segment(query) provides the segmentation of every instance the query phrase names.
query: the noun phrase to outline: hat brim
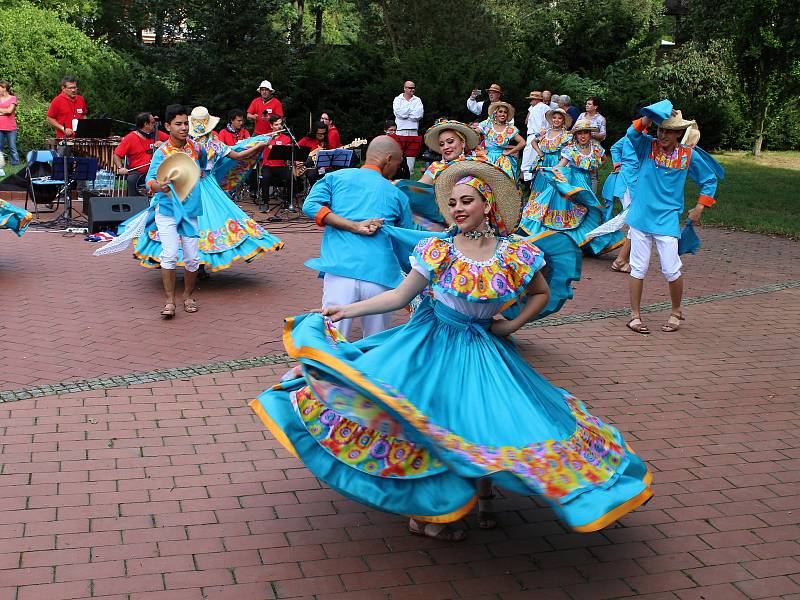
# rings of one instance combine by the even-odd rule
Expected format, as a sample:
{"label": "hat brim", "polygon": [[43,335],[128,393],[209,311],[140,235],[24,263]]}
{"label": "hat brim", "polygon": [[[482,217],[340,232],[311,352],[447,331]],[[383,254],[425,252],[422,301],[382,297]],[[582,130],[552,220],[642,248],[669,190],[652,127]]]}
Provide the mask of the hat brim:
{"label": "hat brim", "polygon": [[591,132],[589,133],[598,132],[599,128],[595,126],[590,126],[588,127],[583,127],[579,129],[572,129],[571,132],[572,134],[583,132]]}
{"label": "hat brim", "polygon": [[515,108],[510,104],[506,102],[502,101],[497,101],[499,102],[492,103],[489,108],[488,111],[489,116],[493,116],[494,114],[499,108],[504,107],[508,110],[508,119],[509,121],[513,119],[515,115]]}
{"label": "hat brim", "polygon": [[551,109],[545,113],[545,118],[548,123],[552,126],[552,114],[561,114],[564,118],[564,128],[568,129],[572,126],[573,122],[573,117],[561,109]]}
{"label": "hat brim", "polygon": [[170,155],[162,161],[157,170],[156,175],[157,180],[162,182],[168,179],[172,182],[176,195],[181,202],[184,202],[199,180],[200,174],[200,170],[196,162],[186,154],[179,152]]}
{"label": "hat brim", "polygon": [[453,121],[438,125],[434,125],[427,130],[424,136],[424,141],[427,147],[436,153],[440,153],[438,140],[441,133],[448,130],[459,132],[465,138],[466,150],[473,150],[480,142],[480,136],[471,128],[465,124]]}
{"label": "hat brim", "polygon": [[451,162],[437,177],[434,184],[437,204],[440,212],[448,224],[453,225],[453,221],[448,204],[453,188],[458,180],[468,175],[479,178],[489,185],[493,190],[496,203],[496,208],[510,233],[515,232],[519,224],[522,211],[522,199],[515,182],[498,167],[493,164],[483,160],[468,157]]}
{"label": "hat brim", "polygon": [[192,137],[196,137],[206,135],[211,132],[216,128],[220,121],[220,117],[210,116],[208,122],[205,126],[201,133],[194,131],[196,122],[190,115],[189,117],[189,124],[190,132],[189,132]]}
{"label": "hat brim", "polygon": [[656,126],[661,129],[676,131],[682,131],[696,125],[696,121],[687,121],[683,120],[670,122],[669,119],[662,122]]}

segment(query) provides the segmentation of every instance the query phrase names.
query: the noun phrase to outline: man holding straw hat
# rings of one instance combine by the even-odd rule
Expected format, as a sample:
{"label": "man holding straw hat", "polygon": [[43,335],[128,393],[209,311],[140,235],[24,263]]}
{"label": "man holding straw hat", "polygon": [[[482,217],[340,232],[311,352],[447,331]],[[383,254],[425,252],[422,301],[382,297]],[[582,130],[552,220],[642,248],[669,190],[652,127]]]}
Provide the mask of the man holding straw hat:
{"label": "man holding straw hat", "polygon": [[203,212],[199,191],[195,188],[207,159],[206,151],[199,144],[188,137],[190,125],[187,109],[181,105],[171,105],[166,108],[165,126],[171,137],[155,151],[146,179],[148,188],[154,193],[155,211],[155,221],[162,246],[160,261],[166,303],[160,314],[165,320],[174,317],[176,312],[175,289],[179,248],[183,250],[184,278],[183,306],[186,313],[198,312],[197,302],[193,297],[199,265],[197,217]]}
{"label": "man holding straw hat", "polygon": [[[700,192],[696,206],[688,211],[688,218],[694,223],[698,223],[705,207],[712,206],[720,174],[709,157],[694,147],[699,137],[699,129],[695,121],[684,120],[680,111],[675,111],[668,99],[642,109],[643,117],[633,122],[626,133],[639,160],[638,178],[627,219],[631,243],[629,292],[631,304],[631,318],[627,325],[632,331],[648,335],[650,331],[641,319],[640,306],[644,279],[649,265],[652,243],[656,244],[663,273],[668,282],[671,302],[671,314],[661,330],[665,332],[677,332],[684,317],[681,308],[683,289],[682,264],[678,252],[678,241],[681,235],[680,219],[684,209],[684,188],[687,176],[699,186]],[[644,132],[653,121],[658,126],[656,138]]]}

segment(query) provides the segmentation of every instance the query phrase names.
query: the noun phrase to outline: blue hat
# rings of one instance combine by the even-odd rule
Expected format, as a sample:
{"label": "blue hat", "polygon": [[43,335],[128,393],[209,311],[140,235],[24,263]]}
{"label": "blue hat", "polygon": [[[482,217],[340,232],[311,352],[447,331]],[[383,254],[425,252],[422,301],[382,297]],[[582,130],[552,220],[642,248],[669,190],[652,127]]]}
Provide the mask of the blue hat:
{"label": "blue hat", "polygon": [[666,99],[641,109],[641,115],[649,118],[658,125],[660,125],[662,121],[670,118],[672,114],[673,108],[672,102]]}

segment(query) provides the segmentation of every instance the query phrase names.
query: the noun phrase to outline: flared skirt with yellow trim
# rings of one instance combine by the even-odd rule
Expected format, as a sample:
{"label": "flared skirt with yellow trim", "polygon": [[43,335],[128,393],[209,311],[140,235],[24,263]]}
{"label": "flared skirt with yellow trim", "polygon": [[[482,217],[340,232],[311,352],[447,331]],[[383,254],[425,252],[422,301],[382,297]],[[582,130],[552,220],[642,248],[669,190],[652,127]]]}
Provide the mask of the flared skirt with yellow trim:
{"label": "flared skirt with yellow trim", "polygon": [[558,517],[576,531],[592,531],[606,526],[651,498],[651,478],[645,465],[626,444],[618,430],[590,414],[580,401],[546,381],[521,358],[512,342],[491,335],[488,322],[472,320],[442,304],[426,298],[409,323],[355,343],[346,342],[320,314],[307,315],[287,320],[284,332],[285,349],[301,363],[289,372],[280,384],[262,394],[250,404],[279,441],[303,461],[316,476],[341,494],[377,509],[444,523],[461,517],[474,505],[477,480],[487,477],[501,488],[546,499]]}

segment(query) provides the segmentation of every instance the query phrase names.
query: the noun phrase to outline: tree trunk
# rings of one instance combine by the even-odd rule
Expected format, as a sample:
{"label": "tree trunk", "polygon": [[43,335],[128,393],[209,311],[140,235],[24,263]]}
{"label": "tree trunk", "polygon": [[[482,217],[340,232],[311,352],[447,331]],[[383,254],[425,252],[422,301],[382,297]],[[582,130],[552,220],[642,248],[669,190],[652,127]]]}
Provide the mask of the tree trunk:
{"label": "tree trunk", "polygon": [[294,0],[295,11],[296,13],[295,20],[292,25],[290,39],[290,44],[298,49],[301,45],[302,39],[305,0]]}
{"label": "tree trunk", "polygon": [[755,123],[755,137],[752,152],[755,157],[759,157],[761,155],[761,151],[763,140],[763,134],[767,113],[767,106],[765,102],[763,107],[756,116]]}
{"label": "tree trunk", "polygon": [[324,7],[319,6],[314,9],[315,17],[315,45],[318,46],[322,44],[323,23],[323,19]]}
{"label": "tree trunk", "polygon": [[399,49],[400,44],[389,13],[390,7],[390,3],[384,0],[378,3],[381,6],[382,20],[387,32],[387,36],[389,39],[392,49],[393,56],[395,59],[399,59],[400,50]]}

